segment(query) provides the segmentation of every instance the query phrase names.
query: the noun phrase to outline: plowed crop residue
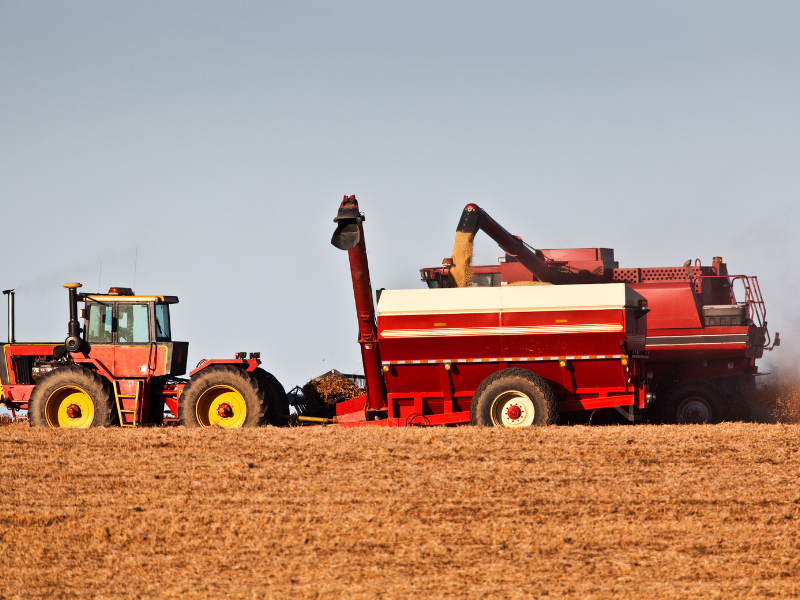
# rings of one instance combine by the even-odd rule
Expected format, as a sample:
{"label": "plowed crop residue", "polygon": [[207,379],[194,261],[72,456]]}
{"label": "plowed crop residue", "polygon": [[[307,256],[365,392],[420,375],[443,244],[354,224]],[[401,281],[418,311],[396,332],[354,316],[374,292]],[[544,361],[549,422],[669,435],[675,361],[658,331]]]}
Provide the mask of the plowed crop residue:
{"label": "plowed crop residue", "polygon": [[758,389],[757,400],[759,405],[769,408],[775,420],[784,423],[800,423],[800,381],[788,374],[778,371],[777,376],[772,378]]}
{"label": "plowed crop residue", "polygon": [[3,474],[0,502],[0,549],[4,558],[0,598],[463,598],[731,598],[796,597],[800,592],[800,425],[725,424],[716,426],[659,426],[561,427],[521,430],[471,428],[343,429],[332,427],[246,430],[120,429],[73,431],[32,429],[22,424],[0,428]]}
{"label": "plowed crop residue", "polygon": [[345,400],[351,399],[364,394],[364,390],[348,379],[344,377],[332,375],[322,377],[311,380],[304,385],[302,389],[306,401],[313,405],[318,405],[334,403]]}

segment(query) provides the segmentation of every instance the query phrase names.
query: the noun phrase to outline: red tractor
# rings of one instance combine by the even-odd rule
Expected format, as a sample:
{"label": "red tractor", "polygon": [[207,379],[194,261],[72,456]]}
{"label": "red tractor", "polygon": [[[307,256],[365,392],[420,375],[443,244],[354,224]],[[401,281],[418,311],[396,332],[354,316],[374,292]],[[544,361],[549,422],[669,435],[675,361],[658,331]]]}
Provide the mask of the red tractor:
{"label": "red tractor", "polygon": [[[716,422],[736,416],[737,401],[754,388],[754,379],[759,371],[755,361],[781,343],[778,333],[771,341],[767,326],[765,306],[756,277],[730,274],[721,257],[715,257],[711,266],[702,266],[699,260],[676,267],[648,268],[620,268],[614,257],[614,250],[606,248],[535,249],[507,231],[478,206],[472,204],[465,206],[457,231],[474,234],[482,229],[507,253],[496,266],[475,266],[471,286],[498,287],[521,282],[541,282],[559,285],[625,283],[648,299],[648,309],[646,349],[649,355],[646,369],[649,386],[657,400],[652,403],[651,418],[666,422]],[[431,288],[449,287],[451,259],[445,259],[445,266],[421,269],[422,280]]]}
{"label": "red tractor", "polygon": [[[273,376],[260,367],[260,353],[237,353],[236,359],[205,359],[191,372],[189,380],[180,378],[186,371],[188,342],[172,341],[169,306],[179,303],[176,296],[135,296],[129,288],[112,287],[107,294],[78,293],[79,283],[68,283],[69,311],[68,336],[63,343],[17,343],[14,338],[14,291],[6,290],[9,300],[9,342],[3,345],[3,359],[0,365],[1,402],[13,412],[26,409],[32,426],[85,428],[115,425],[130,427],[176,421],[187,427],[249,427],[283,422],[289,413],[288,400],[283,387]],[[83,327],[79,323],[78,301],[85,304],[80,311]],[[165,418],[165,408],[169,409],[171,416]]]}

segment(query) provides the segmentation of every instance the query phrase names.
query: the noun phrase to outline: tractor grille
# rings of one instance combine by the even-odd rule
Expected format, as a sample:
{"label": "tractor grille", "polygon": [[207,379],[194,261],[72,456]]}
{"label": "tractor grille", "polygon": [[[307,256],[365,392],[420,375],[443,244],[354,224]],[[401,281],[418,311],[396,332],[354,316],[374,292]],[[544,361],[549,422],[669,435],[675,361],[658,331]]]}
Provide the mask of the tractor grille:
{"label": "tractor grille", "polygon": [[16,383],[20,385],[30,385],[34,382],[32,380],[31,361],[32,357],[26,356],[12,356],[12,366],[14,371]]}

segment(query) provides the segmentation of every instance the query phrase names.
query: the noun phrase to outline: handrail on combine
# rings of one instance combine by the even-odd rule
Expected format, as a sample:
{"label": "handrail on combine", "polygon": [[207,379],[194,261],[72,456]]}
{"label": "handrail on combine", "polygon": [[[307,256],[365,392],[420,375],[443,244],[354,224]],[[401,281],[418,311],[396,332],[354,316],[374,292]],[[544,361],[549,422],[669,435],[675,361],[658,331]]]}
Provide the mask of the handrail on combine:
{"label": "handrail on combine", "polygon": [[764,347],[770,347],[771,338],[767,327],[766,312],[766,308],[757,278],[757,276],[737,275],[700,275],[695,277],[698,281],[704,279],[724,278],[728,280],[731,297],[733,304],[737,303],[734,291],[734,285],[737,280],[741,281],[745,292],[744,302],[747,306],[747,318],[751,320],[759,327],[764,329],[765,335]]}

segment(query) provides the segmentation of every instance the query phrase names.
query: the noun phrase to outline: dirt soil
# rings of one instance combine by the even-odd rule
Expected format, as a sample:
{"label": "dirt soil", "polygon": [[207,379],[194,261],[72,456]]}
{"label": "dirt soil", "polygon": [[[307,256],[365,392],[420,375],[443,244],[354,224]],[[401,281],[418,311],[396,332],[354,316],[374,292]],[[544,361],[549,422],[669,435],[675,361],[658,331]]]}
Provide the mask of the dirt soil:
{"label": "dirt soil", "polygon": [[345,429],[332,427],[244,430],[157,428],[134,430],[38,430],[19,424],[0,428],[3,474],[0,498],[0,549],[4,558],[0,598],[474,598],[783,598],[800,596],[800,425],[772,425],[556,427],[522,430],[469,428]]}

